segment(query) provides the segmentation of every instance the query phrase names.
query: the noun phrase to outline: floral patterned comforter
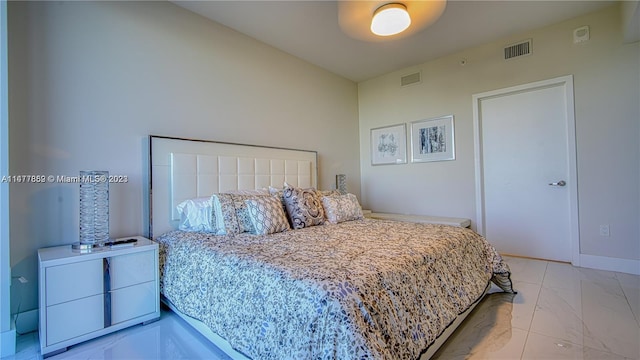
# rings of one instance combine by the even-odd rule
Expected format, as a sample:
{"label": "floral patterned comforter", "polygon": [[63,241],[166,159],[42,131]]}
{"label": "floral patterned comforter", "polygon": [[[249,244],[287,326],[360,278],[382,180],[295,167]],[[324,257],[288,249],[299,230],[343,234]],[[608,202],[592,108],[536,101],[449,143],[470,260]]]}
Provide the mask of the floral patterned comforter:
{"label": "floral patterned comforter", "polygon": [[224,236],[178,231],[168,233],[157,239],[160,244],[161,291],[180,311],[203,322],[214,332],[226,339],[236,350],[254,359],[417,359],[456,317],[478,300],[491,279],[506,291],[512,291],[508,267],[490,244],[472,230],[455,227],[363,219],[334,225],[317,226],[264,236],[245,234]]}

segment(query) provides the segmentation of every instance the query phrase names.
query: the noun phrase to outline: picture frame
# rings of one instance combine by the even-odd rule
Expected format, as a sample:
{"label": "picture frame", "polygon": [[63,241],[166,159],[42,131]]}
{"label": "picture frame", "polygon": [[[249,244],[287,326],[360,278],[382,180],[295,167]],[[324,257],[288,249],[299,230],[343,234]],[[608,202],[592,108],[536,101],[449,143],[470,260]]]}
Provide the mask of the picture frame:
{"label": "picture frame", "polygon": [[411,163],[455,160],[454,115],[449,115],[440,117],[411,122]]}
{"label": "picture frame", "polygon": [[377,165],[403,164],[407,163],[407,156],[406,123],[376,128],[371,129],[371,165]]}

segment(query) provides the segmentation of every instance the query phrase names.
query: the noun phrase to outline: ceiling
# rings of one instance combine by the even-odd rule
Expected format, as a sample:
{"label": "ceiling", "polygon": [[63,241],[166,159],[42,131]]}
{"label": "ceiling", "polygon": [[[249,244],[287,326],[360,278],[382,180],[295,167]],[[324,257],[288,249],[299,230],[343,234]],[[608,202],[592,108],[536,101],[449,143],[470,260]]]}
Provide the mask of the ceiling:
{"label": "ceiling", "polygon": [[[404,38],[379,41],[368,41],[358,40],[345,34],[339,25],[338,1],[263,1],[172,1],[177,5],[192,11],[281,50],[351,80],[358,82],[421,63],[514,34],[556,23],[613,5],[615,1],[572,0],[568,1],[466,1],[448,0],[443,14],[436,22],[422,30]],[[375,1],[381,5],[395,0]]]}

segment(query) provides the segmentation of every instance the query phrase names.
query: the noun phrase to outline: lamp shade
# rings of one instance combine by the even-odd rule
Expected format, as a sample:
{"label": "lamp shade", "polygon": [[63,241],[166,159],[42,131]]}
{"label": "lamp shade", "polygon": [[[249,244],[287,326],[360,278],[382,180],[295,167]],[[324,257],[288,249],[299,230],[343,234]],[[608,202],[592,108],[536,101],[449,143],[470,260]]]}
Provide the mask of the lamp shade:
{"label": "lamp shade", "polygon": [[374,13],[371,24],[371,32],[380,36],[391,36],[402,32],[408,28],[412,22],[406,7],[402,4],[398,3],[391,3],[379,7]]}

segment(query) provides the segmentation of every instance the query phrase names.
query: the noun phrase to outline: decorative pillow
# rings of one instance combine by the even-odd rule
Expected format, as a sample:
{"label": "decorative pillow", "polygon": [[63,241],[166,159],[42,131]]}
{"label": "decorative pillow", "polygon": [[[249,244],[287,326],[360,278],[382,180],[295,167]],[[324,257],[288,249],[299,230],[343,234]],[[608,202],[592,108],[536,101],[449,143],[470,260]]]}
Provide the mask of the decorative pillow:
{"label": "decorative pillow", "polygon": [[207,215],[208,217],[208,222],[210,227],[210,231],[216,235],[224,235],[227,233],[221,203],[217,193],[210,197],[208,202],[211,208]]}
{"label": "decorative pillow", "polygon": [[255,230],[248,212],[245,200],[263,197],[271,197],[267,194],[257,195],[245,195],[224,193],[215,195],[218,198],[220,206],[220,214],[224,221],[225,234],[237,234],[245,232],[255,232]]}
{"label": "decorative pillow", "polygon": [[[316,190],[312,188],[308,188],[308,189],[316,191],[317,195],[320,199],[324,196],[337,196],[342,194],[337,189],[331,190]],[[278,197],[282,197],[283,195],[284,189],[288,187],[294,188],[295,187],[290,185],[285,182],[283,187],[284,188],[280,189],[270,186],[268,188],[268,192],[272,195]]]}
{"label": "decorative pillow", "polygon": [[283,197],[284,190],[282,189],[278,189],[271,186],[269,186],[268,190],[270,194],[280,200],[282,207],[284,213],[287,214],[287,211]]}
{"label": "decorative pillow", "polygon": [[335,224],[347,221],[358,220],[363,218],[363,215],[361,207],[355,195],[349,193],[344,195],[334,196],[326,196],[322,198],[322,201],[328,222]]}
{"label": "decorative pillow", "polygon": [[235,212],[235,208],[231,194],[214,194],[211,201],[214,207],[214,211],[212,213],[212,224],[214,221],[213,216],[216,216],[215,223],[220,219],[225,234],[238,234],[239,230],[237,218]]}
{"label": "decorative pillow", "polygon": [[255,229],[254,234],[263,235],[285,231],[290,229],[288,221],[282,207],[281,201],[277,198],[272,196],[267,197],[258,197],[245,201],[254,229]]}
{"label": "decorative pillow", "polygon": [[284,190],[283,189],[279,189],[271,186],[269,186],[268,190],[269,194],[278,198],[282,198]]}
{"label": "decorative pillow", "polygon": [[283,194],[283,199],[290,222],[293,229],[298,229],[311,226],[324,224],[324,210],[320,199],[317,194],[317,192],[314,188],[305,189],[289,187],[285,187]]}
{"label": "decorative pillow", "polygon": [[318,190],[319,196],[321,198],[325,196],[339,196],[342,194],[336,189],[332,190]]}
{"label": "decorative pillow", "polygon": [[246,200],[254,198],[255,195],[244,195],[232,194],[232,198],[234,204],[240,233],[247,232],[253,233],[255,232],[245,201]]}

